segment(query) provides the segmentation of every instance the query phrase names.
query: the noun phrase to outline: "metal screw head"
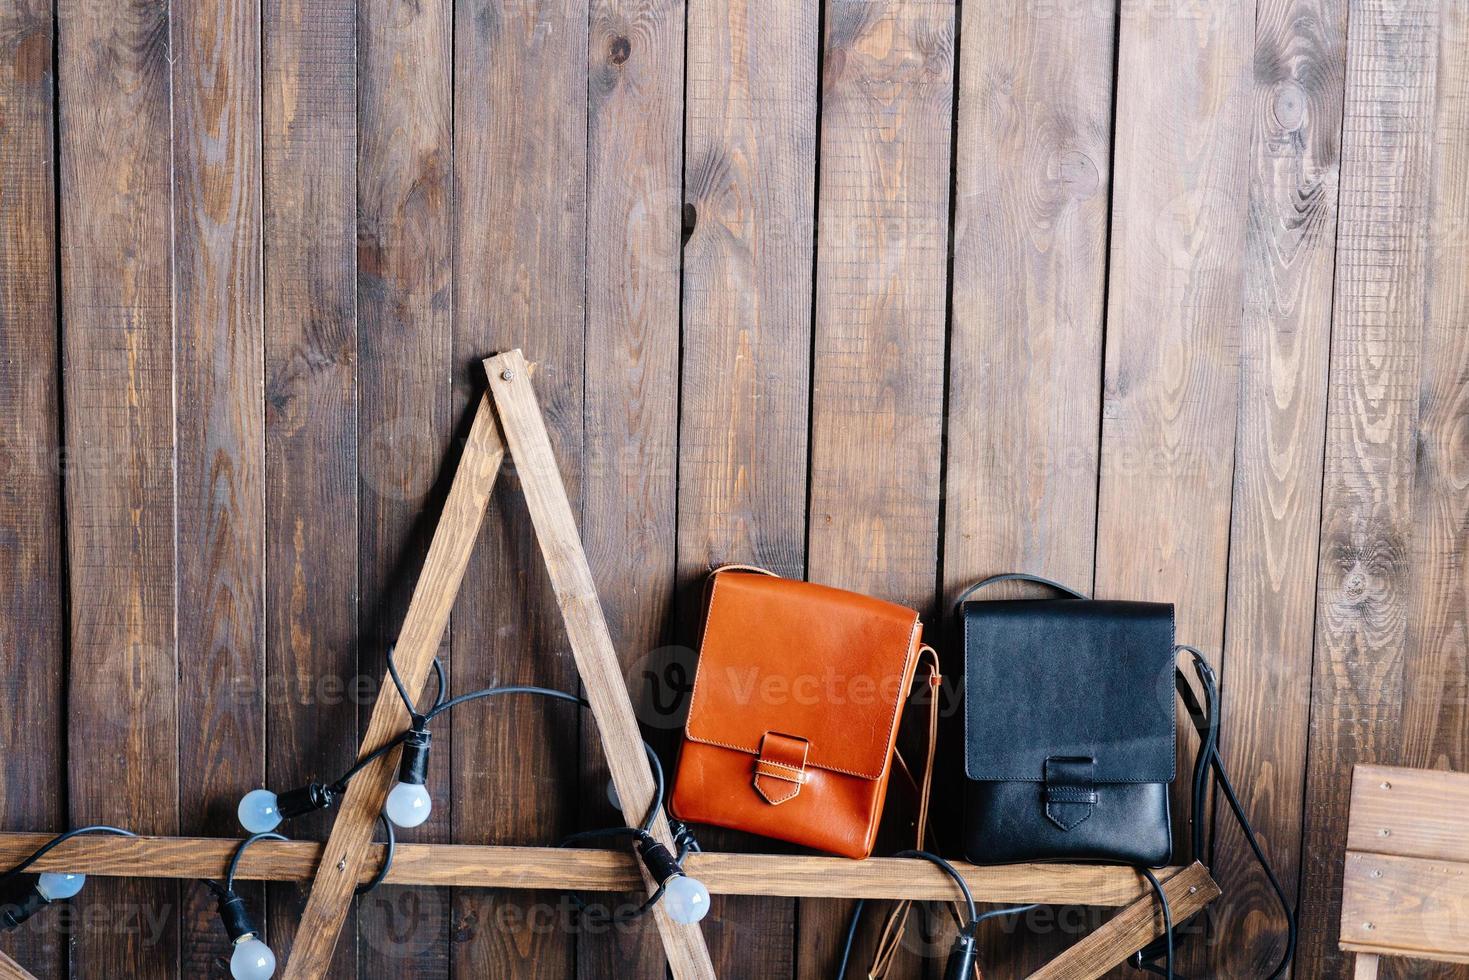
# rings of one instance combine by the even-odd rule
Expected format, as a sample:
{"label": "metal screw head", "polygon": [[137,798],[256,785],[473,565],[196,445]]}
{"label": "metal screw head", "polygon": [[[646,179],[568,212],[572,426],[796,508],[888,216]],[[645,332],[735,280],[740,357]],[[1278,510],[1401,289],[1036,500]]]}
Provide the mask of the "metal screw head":
{"label": "metal screw head", "polygon": [[515,376],[513,370],[507,368],[501,372],[501,379],[508,382],[513,380]]}
{"label": "metal screw head", "polygon": [[1389,781],[1385,781],[1380,784],[1380,788],[1384,790],[1391,790],[1392,785]]}
{"label": "metal screw head", "polygon": [[1374,923],[1370,922],[1364,922],[1362,928],[1365,930],[1370,931],[1374,929],[1375,927]]}

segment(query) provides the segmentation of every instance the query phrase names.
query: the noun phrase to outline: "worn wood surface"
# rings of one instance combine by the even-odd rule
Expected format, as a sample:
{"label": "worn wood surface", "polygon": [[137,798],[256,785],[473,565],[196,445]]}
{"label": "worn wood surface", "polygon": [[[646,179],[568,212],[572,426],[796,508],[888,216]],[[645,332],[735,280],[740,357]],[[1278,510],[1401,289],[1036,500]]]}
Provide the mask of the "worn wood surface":
{"label": "worn wood surface", "polygon": [[1344,949],[1368,948],[1388,955],[1469,962],[1469,863],[1349,851],[1345,856],[1340,941]]}
{"label": "worn wood surface", "polygon": [[0,952],[0,977],[4,980],[36,980],[35,975],[19,965],[19,963],[3,952]]}
{"label": "worn wood surface", "polygon": [[[672,772],[681,717],[674,715],[662,683],[679,659],[669,655],[673,639],[670,620],[676,566],[680,260],[682,219],[684,7],[674,0],[597,0],[591,4],[588,44],[586,349],[601,353],[584,361],[582,537],[615,649],[645,736]],[[654,930],[584,930],[578,939],[577,970],[583,979],[657,975],[665,954]],[[595,824],[615,824],[617,814],[605,792],[609,777],[596,726],[583,725],[581,819]]]}
{"label": "worn wood surface", "polygon": [[[58,372],[56,254],[54,25],[49,1],[0,3],[0,587],[0,689],[5,692],[4,709],[0,709],[0,741],[20,763],[0,768],[0,827],[7,829],[60,825],[66,817],[65,795],[55,790],[65,783],[66,706],[65,695],[66,619],[62,488],[62,423]],[[48,930],[32,929],[6,937],[5,948],[43,976],[64,973],[65,940]]]}
{"label": "worn wood surface", "polygon": [[1395,767],[1365,765],[1354,768],[1346,846],[1350,850],[1410,857],[1431,858],[1469,863],[1469,774]]}
{"label": "worn wood surface", "polygon": [[[580,513],[585,349],[588,12],[586,4],[456,0],[453,155],[456,178],[453,340],[457,411],[484,391],[484,356],[518,347],[541,368],[536,385],[574,511]],[[576,815],[580,791],[575,778],[555,779],[551,774],[576,772],[583,720],[573,706],[518,698],[512,703],[474,705],[453,714],[453,838],[461,842],[550,844],[580,827]],[[488,511],[487,532],[472,559],[453,624],[453,647],[473,653],[459,658],[455,685],[460,691],[516,682],[575,690],[576,672],[512,464]],[[514,976],[557,980],[575,973],[576,940],[565,917],[535,894],[462,892],[453,897],[453,977]]]}
{"label": "worn wood surface", "polygon": [[[717,894],[897,898],[944,901],[954,896],[952,880],[927,861],[880,857],[857,862],[835,857],[704,852],[690,855],[687,868]],[[538,889],[633,890],[643,887],[638,862],[625,850],[574,849],[487,845],[438,845],[401,842],[386,882],[425,885],[515,886]],[[36,862],[37,871],[73,869],[96,875],[135,876],[141,869],[161,877],[191,878],[221,875],[239,842],[235,839],[138,837],[122,838],[78,837]],[[1148,883],[1132,869],[1116,866],[1040,864],[995,867],[953,862],[972,888],[998,901],[1083,901],[1102,906],[1125,906],[1150,893]],[[326,845],[309,841],[262,841],[251,847],[238,867],[240,880],[305,880],[311,877]],[[48,834],[0,833],[0,860],[17,861],[48,840]],[[365,882],[375,874],[386,846],[373,844],[358,879]],[[1181,869],[1163,869],[1157,872],[1162,879]]]}
{"label": "worn wood surface", "polygon": [[[113,9],[81,0],[58,3],[58,90],[89,93],[84,100],[58,99],[62,399],[68,457],[78,461],[65,480],[69,611],[67,761],[70,822],[126,824],[140,832],[175,833],[179,823],[179,733],[177,721],[175,438],[173,260],[169,214],[171,153],[169,17],[166,1],[140,2]],[[80,900],[104,924],[74,936],[71,969],[81,975],[163,978],[178,970],[177,887],[143,882],[103,882]],[[150,930],[142,920],[156,909],[168,909]],[[50,332],[50,323],[28,326]]]}
{"label": "worn wood surface", "polygon": [[[1098,592],[1176,601],[1180,640],[1202,645],[1224,678],[1226,757],[1268,852],[1303,906],[1301,977],[1350,974],[1337,942],[1350,770],[1358,763],[1469,770],[1469,643],[1463,625],[1469,345],[1469,12],[1459,0],[1256,0],[1244,3],[652,0],[206,0],[0,1],[0,740],[0,826],[30,830],[104,818],[152,832],[230,835],[240,792],[335,777],[351,760],[483,387],[482,358],[518,346],[542,366],[536,386],[639,719],[671,770],[697,639],[700,582],[709,565],[741,559],[915,603],[955,675],[943,600],[982,574],[1023,568]],[[601,934],[577,928],[548,893],[401,886],[358,903],[329,976],[604,976],[657,969],[652,924]],[[596,726],[567,707],[527,701],[461,710],[435,734],[433,821],[408,841],[542,845],[612,818]],[[577,673],[511,470],[492,504],[445,642],[457,692],[511,679],[573,689]],[[197,888],[96,882],[77,904],[108,927],[67,931],[58,912],[5,939],[5,949],[39,976],[224,975],[217,921]],[[723,897],[706,927],[722,977],[822,975],[839,920],[812,901]],[[1221,901],[1185,957],[1184,975],[1252,975],[1281,948],[1272,901],[1229,818],[1214,804]],[[982,959],[996,976],[1024,973],[1101,921],[1102,912],[1047,909],[987,930]],[[248,895],[282,956],[292,945],[305,892],[286,881]],[[708,831],[705,845],[759,852],[769,843]],[[294,822],[294,837],[324,840],[333,815]],[[1414,976],[1408,960],[1383,957],[1383,976]]]}
{"label": "worn wood surface", "polygon": [[[1118,965],[1135,951],[1164,933],[1161,912],[1156,898],[1145,897],[1123,909],[1101,928],[1092,932],[1030,975],[1030,980],[1092,980],[1099,975],[1098,965]],[[1220,890],[1203,866],[1196,862],[1161,883],[1176,922],[1181,922],[1196,914],[1220,895]]]}

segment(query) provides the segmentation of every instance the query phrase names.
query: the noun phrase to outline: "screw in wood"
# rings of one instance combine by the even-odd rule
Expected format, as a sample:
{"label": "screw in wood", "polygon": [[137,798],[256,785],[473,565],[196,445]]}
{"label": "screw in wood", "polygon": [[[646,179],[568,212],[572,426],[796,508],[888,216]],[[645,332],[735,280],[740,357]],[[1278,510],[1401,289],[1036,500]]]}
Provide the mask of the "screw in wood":
{"label": "screw in wood", "polygon": [[509,382],[514,379],[514,371],[508,368],[502,371],[501,376],[502,380]]}

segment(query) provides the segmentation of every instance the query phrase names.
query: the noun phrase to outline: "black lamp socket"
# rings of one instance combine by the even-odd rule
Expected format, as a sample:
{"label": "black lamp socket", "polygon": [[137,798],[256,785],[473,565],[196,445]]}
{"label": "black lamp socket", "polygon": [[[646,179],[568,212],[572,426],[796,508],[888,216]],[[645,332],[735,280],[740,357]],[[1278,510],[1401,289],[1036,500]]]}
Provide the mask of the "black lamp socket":
{"label": "black lamp socket", "polygon": [[259,930],[245,906],[243,899],[232,891],[219,898],[218,911],[231,943],[237,943],[242,939],[259,934]]}
{"label": "black lamp socket", "polygon": [[288,819],[301,816],[312,812],[331,808],[335,802],[335,796],[329,788],[320,783],[314,782],[307,785],[287,792],[277,797],[277,812],[281,818]]}
{"label": "black lamp socket", "polygon": [[431,733],[426,729],[410,729],[402,744],[402,752],[399,770],[399,781],[414,785],[422,785],[426,782],[431,740]]}

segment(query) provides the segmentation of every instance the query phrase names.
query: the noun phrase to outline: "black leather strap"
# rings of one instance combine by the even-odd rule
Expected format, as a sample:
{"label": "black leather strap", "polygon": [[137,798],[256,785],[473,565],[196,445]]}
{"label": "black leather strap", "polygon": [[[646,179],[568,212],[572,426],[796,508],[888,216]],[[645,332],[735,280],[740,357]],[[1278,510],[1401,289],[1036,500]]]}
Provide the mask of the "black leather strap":
{"label": "black leather strap", "polygon": [[1052,588],[1072,598],[1086,600],[1088,596],[1063,584],[1034,574],[1021,572],[1013,572],[993,575],[974,583],[964,590],[955,601],[954,605],[956,609],[973,593],[987,586],[1007,581],[1023,581]]}

